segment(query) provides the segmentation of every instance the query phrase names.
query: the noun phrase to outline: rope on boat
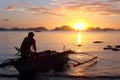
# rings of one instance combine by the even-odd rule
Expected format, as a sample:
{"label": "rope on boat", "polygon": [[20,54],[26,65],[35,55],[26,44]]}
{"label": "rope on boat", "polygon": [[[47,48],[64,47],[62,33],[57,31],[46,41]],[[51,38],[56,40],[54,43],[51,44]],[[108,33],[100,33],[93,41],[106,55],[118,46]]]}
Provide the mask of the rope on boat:
{"label": "rope on boat", "polygon": [[84,53],[78,53],[81,54],[85,54],[93,57],[96,57],[90,54],[86,53],[82,52]]}
{"label": "rope on boat", "polygon": [[68,54],[85,54],[93,57],[96,57],[92,55],[84,52],[79,52],[71,51],[73,52]]}

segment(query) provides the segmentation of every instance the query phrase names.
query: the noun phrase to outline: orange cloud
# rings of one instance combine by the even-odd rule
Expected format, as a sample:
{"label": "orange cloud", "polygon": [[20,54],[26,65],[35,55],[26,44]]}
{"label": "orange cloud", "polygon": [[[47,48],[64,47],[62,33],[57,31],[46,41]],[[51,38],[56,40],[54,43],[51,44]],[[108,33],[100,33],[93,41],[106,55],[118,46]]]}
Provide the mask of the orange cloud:
{"label": "orange cloud", "polygon": [[41,11],[42,10],[47,11],[48,10],[49,12],[49,9],[45,7],[32,7],[27,9],[30,11]]}
{"label": "orange cloud", "polygon": [[7,12],[8,11],[15,10],[15,6],[14,5],[10,5],[6,7]]}
{"label": "orange cloud", "polygon": [[63,16],[70,15],[74,14],[74,15],[82,12],[85,13],[93,13],[93,12],[97,14],[104,15],[112,15],[110,14],[120,15],[120,5],[119,7],[120,3],[119,4],[120,0],[96,0],[97,1],[93,0],[51,0],[51,3],[49,3],[53,5],[54,3],[54,8],[52,7],[51,9],[51,6],[47,7],[41,6],[34,6],[28,2],[24,2],[12,5],[10,5],[5,9],[8,11],[17,10],[22,11],[24,10],[26,12],[36,14],[46,14],[58,16]]}
{"label": "orange cloud", "polygon": [[[32,5],[29,4],[28,2],[22,2],[24,3],[20,3],[7,6],[6,9],[7,11],[11,11],[15,10],[20,11],[24,11],[29,13],[38,14],[46,14],[58,16],[64,16],[64,15],[58,12],[55,12],[54,9],[53,9],[46,7],[42,6],[44,7],[39,6],[31,7]],[[26,5],[30,5],[29,7],[25,7]]]}
{"label": "orange cloud", "polygon": [[65,16],[62,14],[58,13],[53,10],[49,8],[43,7],[32,7],[27,9],[28,11],[28,12],[32,13],[30,12],[37,14],[48,14],[58,16]]}
{"label": "orange cloud", "polygon": [[120,2],[120,0],[109,0],[109,2]]}
{"label": "orange cloud", "polygon": [[[67,0],[63,1],[59,0],[55,1],[53,0],[54,5],[57,6],[59,8],[61,6],[69,10],[74,10],[78,12],[93,12],[91,13],[95,12],[103,15],[104,13],[104,15],[107,14],[108,15],[109,14],[113,14],[120,15],[120,3],[117,2],[120,2],[120,0],[107,0],[109,1],[105,0],[104,1],[100,0],[95,0],[97,1],[89,0],[78,0],[80,1],[76,0]],[[56,5],[55,4],[56,2]]]}
{"label": "orange cloud", "polygon": [[20,11],[25,9],[25,7],[31,5],[29,2],[24,2],[20,3],[12,4],[6,7],[7,12],[8,11],[19,10],[20,10]]}
{"label": "orange cloud", "polygon": [[10,22],[10,20],[8,19],[3,19],[3,21]]}

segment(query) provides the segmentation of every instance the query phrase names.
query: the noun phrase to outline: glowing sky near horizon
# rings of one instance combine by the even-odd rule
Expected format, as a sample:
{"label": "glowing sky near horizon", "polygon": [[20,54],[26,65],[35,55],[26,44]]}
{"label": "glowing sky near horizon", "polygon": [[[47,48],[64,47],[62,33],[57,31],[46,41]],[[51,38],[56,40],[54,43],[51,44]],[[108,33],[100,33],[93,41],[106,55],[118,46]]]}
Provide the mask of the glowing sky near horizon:
{"label": "glowing sky near horizon", "polygon": [[92,27],[111,28],[116,28],[116,29],[120,28],[120,0],[1,0],[0,3],[0,27],[11,28],[16,27],[25,28],[30,27],[34,27],[43,26],[49,29],[54,29],[52,28],[58,27],[64,25],[70,25],[70,26],[74,24],[83,22],[87,24],[86,26],[88,27]]}

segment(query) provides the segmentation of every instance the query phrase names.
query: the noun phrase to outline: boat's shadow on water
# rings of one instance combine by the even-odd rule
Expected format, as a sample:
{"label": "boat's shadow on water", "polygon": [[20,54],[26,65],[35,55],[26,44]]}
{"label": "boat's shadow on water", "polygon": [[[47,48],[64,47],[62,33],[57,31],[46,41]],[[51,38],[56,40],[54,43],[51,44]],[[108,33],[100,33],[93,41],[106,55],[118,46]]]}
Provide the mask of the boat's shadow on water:
{"label": "boat's shadow on water", "polygon": [[35,74],[30,74],[32,73],[28,74],[24,73],[20,73],[18,79],[19,80],[35,80]]}
{"label": "boat's shadow on water", "polygon": [[[18,80],[45,80],[47,78],[45,77],[53,76],[57,73],[60,73],[58,74],[63,73],[64,73],[65,69],[66,68],[60,67],[62,68],[52,69],[48,69],[50,70],[44,69],[39,71],[39,70],[25,73],[19,73]],[[48,78],[48,80],[49,80],[49,79]]]}
{"label": "boat's shadow on water", "polygon": [[58,80],[56,79],[61,80],[120,80],[120,76],[96,76],[92,77],[86,76],[77,76],[63,75],[54,75],[50,74],[52,75],[47,75],[46,73],[46,75],[43,73],[39,73],[35,74],[33,73],[30,73],[26,74],[20,74],[18,78],[18,80]]}

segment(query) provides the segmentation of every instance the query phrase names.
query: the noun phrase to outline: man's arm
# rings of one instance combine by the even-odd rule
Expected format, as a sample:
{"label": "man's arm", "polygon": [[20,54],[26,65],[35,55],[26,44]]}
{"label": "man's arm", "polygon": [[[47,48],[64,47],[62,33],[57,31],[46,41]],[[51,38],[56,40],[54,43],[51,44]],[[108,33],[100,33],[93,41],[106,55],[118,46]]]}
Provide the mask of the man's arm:
{"label": "man's arm", "polygon": [[34,39],[33,48],[36,54],[37,51],[36,50],[36,41]]}

